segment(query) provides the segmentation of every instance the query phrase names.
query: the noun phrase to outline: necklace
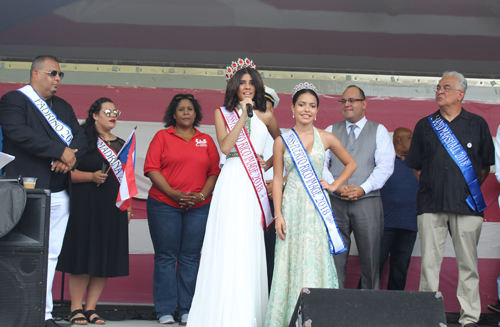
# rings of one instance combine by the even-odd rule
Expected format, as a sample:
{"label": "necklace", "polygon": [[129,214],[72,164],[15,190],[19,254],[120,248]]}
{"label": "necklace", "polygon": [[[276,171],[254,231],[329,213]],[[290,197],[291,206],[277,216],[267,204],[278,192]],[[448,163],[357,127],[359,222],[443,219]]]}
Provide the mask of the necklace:
{"label": "necklace", "polygon": [[103,135],[102,139],[109,145],[111,145],[111,142],[115,140],[108,140],[106,136]]}

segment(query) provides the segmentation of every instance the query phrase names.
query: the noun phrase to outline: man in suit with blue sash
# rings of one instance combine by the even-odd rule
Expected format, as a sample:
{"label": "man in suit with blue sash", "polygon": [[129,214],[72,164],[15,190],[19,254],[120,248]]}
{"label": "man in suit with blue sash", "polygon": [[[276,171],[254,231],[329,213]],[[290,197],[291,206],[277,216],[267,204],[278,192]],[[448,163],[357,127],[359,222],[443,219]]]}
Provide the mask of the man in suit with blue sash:
{"label": "man in suit with blue sash", "polygon": [[444,252],[447,233],[451,235],[459,270],[457,295],[461,308],[460,325],[470,327],[477,326],[481,310],[480,302],[477,246],[481,231],[485,206],[480,186],[489,174],[490,166],[494,164],[494,146],[488,125],[484,119],[463,109],[462,104],[467,88],[467,82],[463,75],[457,72],[445,72],[436,88],[435,101],[440,110],[420,120],[415,127],[406,165],[413,169],[419,182],[419,190],[417,196],[418,229],[420,236],[422,259],[420,285],[419,291],[439,291],[439,274]]}
{"label": "man in suit with blue sash", "polygon": [[55,327],[60,326],[52,318],[52,285],[59,254],[61,250],[69,215],[69,211],[71,187],[71,176],[70,171],[76,167],[77,160],[84,155],[88,142],[82,127],[79,125],[72,107],[64,100],[54,95],[58,90],[64,75],[60,70],[58,60],[52,56],[38,56],[33,61],[30,72],[30,84],[18,90],[9,92],[2,96],[0,103],[0,123],[2,127],[4,152],[15,156],[15,160],[5,167],[5,174],[12,176],[24,176],[37,177],[36,188],[51,190],[50,225],[48,251],[47,286],[45,317],[45,327]]}

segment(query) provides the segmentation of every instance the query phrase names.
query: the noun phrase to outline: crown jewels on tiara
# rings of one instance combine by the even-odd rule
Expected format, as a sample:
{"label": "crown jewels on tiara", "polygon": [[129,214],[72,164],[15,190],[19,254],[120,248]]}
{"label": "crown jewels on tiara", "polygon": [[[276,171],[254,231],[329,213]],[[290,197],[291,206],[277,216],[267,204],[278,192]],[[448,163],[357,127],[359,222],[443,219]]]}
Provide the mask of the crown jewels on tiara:
{"label": "crown jewels on tiara", "polygon": [[308,82],[303,82],[305,83],[301,83],[295,86],[292,93],[292,98],[294,97],[297,92],[304,89],[308,89],[313,91],[318,95],[319,93],[317,89],[313,84]]}
{"label": "crown jewels on tiara", "polygon": [[233,61],[230,66],[226,66],[226,81],[229,82],[229,81],[236,72],[244,68],[251,68],[257,70],[256,66],[253,62],[253,61],[247,58],[243,59],[239,58],[236,62]]}

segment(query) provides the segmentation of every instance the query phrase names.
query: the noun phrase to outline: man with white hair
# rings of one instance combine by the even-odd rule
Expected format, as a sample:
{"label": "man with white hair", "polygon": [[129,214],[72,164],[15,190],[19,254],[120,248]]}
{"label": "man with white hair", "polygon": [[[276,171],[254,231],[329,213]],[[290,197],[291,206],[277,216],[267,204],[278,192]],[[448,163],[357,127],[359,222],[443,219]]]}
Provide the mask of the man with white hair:
{"label": "man with white hair", "polygon": [[439,108],[436,112],[420,120],[415,127],[406,165],[413,169],[420,184],[417,199],[418,229],[420,236],[422,259],[420,285],[419,291],[438,291],[440,269],[443,257],[447,232],[451,234],[459,270],[457,295],[461,308],[460,325],[470,327],[477,326],[481,310],[480,302],[477,247],[482,227],[485,205],[480,186],[489,174],[490,166],[494,164],[494,146],[488,125],[482,117],[469,112],[461,107],[467,87],[467,82],[462,74],[455,72],[445,72],[436,88],[435,101]]}

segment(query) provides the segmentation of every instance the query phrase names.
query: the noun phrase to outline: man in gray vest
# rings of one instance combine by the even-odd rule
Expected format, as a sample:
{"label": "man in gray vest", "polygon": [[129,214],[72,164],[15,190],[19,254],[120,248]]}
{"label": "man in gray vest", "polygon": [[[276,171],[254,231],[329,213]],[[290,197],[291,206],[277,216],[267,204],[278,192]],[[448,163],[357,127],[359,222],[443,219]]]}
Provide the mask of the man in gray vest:
{"label": "man in gray vest", "polygon": [[[394,167],[395,153],[389,133],[383,125],[365,119],[365,112],[367,104],[364,93],[359,87],[352,85],[347,87],[340,101],[342,114],[345,120],[329,126],[325,130],[334,134],[357,162],[358,167],[346,185],[341,186],[335,193],[330,194],[331,203],[337,224],[348,250],[341,254],[334,257],[339,283],[339,288],[346,288],[346,267],[351,245],[351,233],[354,233],[359,254],[361,271],[361,289],[379,289],[379,261],[381,240],[383,233],[383,209],[379,191],[393,172]],[[325,170],[322,177],[330,183],[341,174],[344,165],[328,150],[325,156]]]}

